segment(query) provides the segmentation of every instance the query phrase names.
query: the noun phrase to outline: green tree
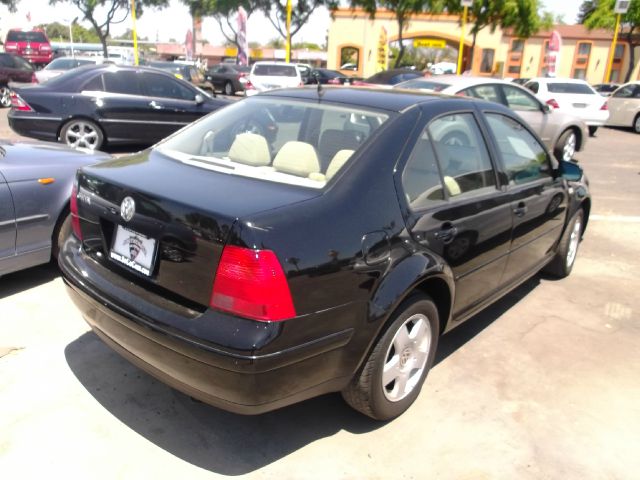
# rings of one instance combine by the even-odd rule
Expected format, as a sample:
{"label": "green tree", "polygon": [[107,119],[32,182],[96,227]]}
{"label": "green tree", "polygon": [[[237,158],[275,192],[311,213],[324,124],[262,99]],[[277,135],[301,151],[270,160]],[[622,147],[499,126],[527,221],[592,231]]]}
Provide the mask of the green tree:
{"label": "green tree", "polygon": [[[327,6],[331,8],[336,8],[338,4],[338,0],[298,0],[296,4],[292,6],[290,33],[290,41],[294,37],[307,22],[312,13],[320,6]],[[257,0],[258,7],[264,14],[282,38],[286,41],[287,37],[286,26],[287,8],[287,0]]]}
{"label": "green tree", "polygon": [[[640,0],[631,0],[627,13],[622,15],[619,35],[628,42],[629,48],[629,68],[625,77],[625,82],[629,81],[636,64],[635,53],[635,48],[640,46],[640,37],[636,34],[640,33]],[[589,29],[602,28],[614,30],[617,16],[614,12],[615,0],[595,0],[595,8],[586,11],[583,20],[584,25]],[[589,2],[584,2],[580,11],[583,11],[584,4]]]}
{"label": "green tree", "polygon": [[270,40],[269,40],[266,45],[269,48],[278,49],[282,49],[285,47],[285,43],[283,39],[281,38],[274,38]]}
{"label": "green tree", "polygon": [[[53,23],[37,25],[37,28],[43,29],[51,40],[70,41],[69,30],[68,24],[63,24],[59,22],[51,22]],[[100,41],[98,36],[94,31],[74,22],[72,26],[72,31],[74,43],[99,43]]]}
{"label": "green tree", "polygon": [[[103,54],[105,58],[108,56],[107,49],[107,39],[109,38],[111,25],[124,22],[130,13],[130,8],[131,4],[130,0],[50,0],[50,4],[53,5],[60,3],[69,3],[75,6],[82,14],[84,19],[90,23],[95,31],[103,48]],[[143,12],[143,8],[149,6],[155,6],[162,7],[168,5],[168,0],[136,0],[136,15],[141,16]]]}
{"label": "green tree", "polygon": [[10,12],[15,12],[17,3],[18,3],[18,0],[0,0],[0,5],[4,5],[8,8]]}
{"label": "green tree", "polygon": [[597,2],[594,0],[584,0],[580,6],[578,15],[577,22],[584,25],[586,18],[592,14],[596,7]]}
{"label": "green tree", "polygon": [[[472,65],[477,36],[480,31],[488,27],[493,32],[499,27],[503,29],[512,28],[515,35],[521,38],[527,38],[543,28],[548,28],[552,25],[554,20],[553,15],[546,13],[541,13],[541,5],[539,0],[474,0],[472,5],[469,9],[469,18],[472,25],[471,31],[472,39],[470,54],[471,63],[469,69]],[[446,0],[446,8],[451,13],[460,13],[462,9],[459,0]]]}

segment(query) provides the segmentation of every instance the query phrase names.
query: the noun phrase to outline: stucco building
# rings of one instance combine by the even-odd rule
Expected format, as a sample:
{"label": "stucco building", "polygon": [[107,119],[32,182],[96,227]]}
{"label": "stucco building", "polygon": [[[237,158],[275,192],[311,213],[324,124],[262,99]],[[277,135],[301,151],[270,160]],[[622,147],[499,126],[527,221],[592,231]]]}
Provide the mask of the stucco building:
{"label": "stucco building", "polygon": [[[366,77],[388,67],[388,44],[398,40],[398,28],[394,13],[380,9],[373,20],[362,10],[341,9],[336,11],[330,26],[328,38],[327,67],[340,70],[360,76]],[[547,48],[552,31],[542,31],[527,39],[520,39],[510,30],[484,28],[477,36],[471,71],[472,75],[507,77],[513,78],[543,76],[547,73]],[[594,84],[604,82],[613,34],[606,30],[588,30],[582,25],[558,25],[554,27],[562,37],[562,45],[556,69],[558,77],[582,78]],[[412,17],[403,34],[403,38],[415,44],[436,48],[458,48],[461,33],[460,16],[444,14],[419,14]],[[620,37],[613,59],[611,81],[622,81],[629,68],[629,45]],[[463,52],[463,70],[469,70],[472,37],[469,33],[473,24],[468,23]],[[636,63],[630,79],[640,79],[640,65]],[[636,59],[640,59],[640,48],[636,48]]]}

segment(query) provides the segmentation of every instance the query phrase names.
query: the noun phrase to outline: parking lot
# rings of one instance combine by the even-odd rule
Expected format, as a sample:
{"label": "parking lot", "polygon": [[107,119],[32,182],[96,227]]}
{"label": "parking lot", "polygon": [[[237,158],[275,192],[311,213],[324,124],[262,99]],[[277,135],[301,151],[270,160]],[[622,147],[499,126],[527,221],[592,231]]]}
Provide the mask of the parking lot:
{"label": "parking lot", "polygon": [[[591,218],[571,277],[558,281],[538,275],[442,339],[436,362],[417,401],[407,413],[390,423],[377,423],[351,410],[336,393],[256,417],[237,416],[194,401],[159,382],[122,359],[93,335],[68,298],[54,266],[37,267],[0,278],[0,472],[7,478],[63,477],[68,478],[209,478],[213,476],[245,476],[249,478],[301,478],[610,479],[637,479],[640,463],[640,295],[640,136],[626,130],[603,128],[576,157],[590,178],[593,200]],[[19,138],[8,129],[5,109],[0,110],[0,138]]]}

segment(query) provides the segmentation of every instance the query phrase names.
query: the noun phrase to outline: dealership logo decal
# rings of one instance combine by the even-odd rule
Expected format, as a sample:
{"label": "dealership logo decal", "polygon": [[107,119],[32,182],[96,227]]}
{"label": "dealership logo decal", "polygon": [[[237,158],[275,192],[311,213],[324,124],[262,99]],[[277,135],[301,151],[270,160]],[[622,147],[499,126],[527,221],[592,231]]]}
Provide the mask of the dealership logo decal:
{"label": "dealership logo decal", "polygon": [[131,236],[124,240],[122,244],[123,246],[128,244],[129,248],[130,260],[135,260],[141,251],[145,258],[147,253],[142,241],[139,237],[135,236]]}
{"label": "dealership logo decal", "polygon": [[132,219],[135,213],[135,202],[132,197],[126,196],[121,204],[120,210],[120,214],[123,219],[128,222]]}

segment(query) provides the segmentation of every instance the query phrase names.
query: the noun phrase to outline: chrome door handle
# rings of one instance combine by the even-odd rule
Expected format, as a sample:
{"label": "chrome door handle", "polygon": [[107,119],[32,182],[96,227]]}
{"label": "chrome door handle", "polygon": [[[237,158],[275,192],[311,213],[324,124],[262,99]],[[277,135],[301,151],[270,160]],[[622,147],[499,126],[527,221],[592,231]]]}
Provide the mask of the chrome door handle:
{"label": "chrome door handle", "polygon": [[148,105],[154,109],[163,109],[164,107],[160,104],[154,101],[151,101]]}

